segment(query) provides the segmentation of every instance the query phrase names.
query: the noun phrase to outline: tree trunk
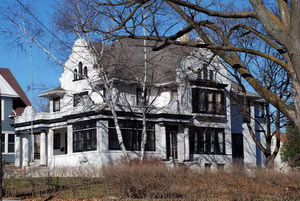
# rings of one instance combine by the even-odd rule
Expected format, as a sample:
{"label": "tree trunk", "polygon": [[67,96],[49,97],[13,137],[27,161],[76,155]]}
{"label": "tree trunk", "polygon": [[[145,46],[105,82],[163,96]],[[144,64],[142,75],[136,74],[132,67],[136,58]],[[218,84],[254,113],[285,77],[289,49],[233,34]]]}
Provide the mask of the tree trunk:
{"label": "tree trunk", "polygon": [[108,104],[113,116],[117,135],[119,144],[124,157],[127,162],[130,160],[129,156],[126,149],[123,139],[121,130],[119,124],[116,111],[113,103],[110,103]]}
{"label": "tree trunk", "polygon": [[143,160],[145,156],[145,149],[147,137],[146,128],[146,116],[145,109],[143,109],[143,118],[142,122],[143,126],[142,131],[141,149],[141,154],[140,159]]}

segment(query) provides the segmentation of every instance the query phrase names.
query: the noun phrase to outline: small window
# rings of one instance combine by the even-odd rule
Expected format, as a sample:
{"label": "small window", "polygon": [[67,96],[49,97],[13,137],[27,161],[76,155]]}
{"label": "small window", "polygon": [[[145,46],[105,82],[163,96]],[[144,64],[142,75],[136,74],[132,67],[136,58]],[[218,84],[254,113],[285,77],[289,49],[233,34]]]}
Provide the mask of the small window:
{"label": "small window", "polygon": [[83,74],[83,66],[82,62],[79,62],[78,66],[79,74],[79,79],[81,79]]}
{"label": "small window", "polygon": [[14,153],[15,151],[15,135],[13,134],[9,134],[8,137],[8,153]]}
{"label": "small window", "polygon": [[178,99],[178,93],[177,89],[173,89],[175,90],[171,90],[170,95],[170,100],[173,101],[177,101]]}
{"label": "small window", "polygon": [[60,149],[60,134],[58,133],[56,134],[54,134],[53,148],[56,149]]}
{"label": "small window", "polygon": [[256,102],[255,105],[255,117],[263,118],[264,116],[264,103],[260,103]]}
{"label": "small window", "polygon": [[83,93],[74,94],[73,99],[73,106],[76,107],[81,101],[82,100],[85,98],[90,98],[88,96],[88,92],[81,92]]}
{"label": "small window", "polygon": [[78,78],[78,74],[76,73],[78,73],[76,68],[75,70],[74,68],[74,80],[77,80]]}
{"label": "small window", "polygon": [[84,72],[83,72],[85,77],[87,78],[88,76],[88,70],[86,66],[84,68]]}
{"label": "small window", "polygon": [[2,134],[1,138],[2,136],[1,141],[1,150],[3,154],[5,151],[5,135],[3,132]]}
{"label": "small window", "polygon": [[60,111],[60,98],[54,98],[53,101],[53,112]]}
{"label": "small window", "polygon": [[205,68],[203,68],[203,79],[207,80],[208,78],[208,70],[205,66]]}
{"label": "small window", "polygon": [[210,74],[209,79],[213,81],[214,79],[214,70],[209,70],[209,76]]}
{"label": "small window", "polygon": [[146,104],[147,91],[144,98],[146,100],[143,101],[142,93],[142,89],[138,88],[136,90],[136,105],[141,106],[142,106],[143,102]]}

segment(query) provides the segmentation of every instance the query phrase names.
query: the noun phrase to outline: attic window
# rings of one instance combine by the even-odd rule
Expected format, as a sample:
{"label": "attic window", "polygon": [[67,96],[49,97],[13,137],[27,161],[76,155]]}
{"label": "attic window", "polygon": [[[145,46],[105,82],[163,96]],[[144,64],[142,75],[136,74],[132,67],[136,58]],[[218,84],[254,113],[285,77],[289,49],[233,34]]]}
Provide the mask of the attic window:
{"label": "attic window", "polygon": [[88,71],[86,66],[85,66],[83,71],[84,75],[84,77],[88,77]]}
{"label": "attic window", "polygon": [[79,62],[78,66],[79,74],[79,79],[81,79],[83,74],[83,71],[82,66],[83,66],[82,62]]}
{"label": "attic window", "polygon": [[74,69],[74,80],[77,80],[78,79],[77,70],[78,69]]}

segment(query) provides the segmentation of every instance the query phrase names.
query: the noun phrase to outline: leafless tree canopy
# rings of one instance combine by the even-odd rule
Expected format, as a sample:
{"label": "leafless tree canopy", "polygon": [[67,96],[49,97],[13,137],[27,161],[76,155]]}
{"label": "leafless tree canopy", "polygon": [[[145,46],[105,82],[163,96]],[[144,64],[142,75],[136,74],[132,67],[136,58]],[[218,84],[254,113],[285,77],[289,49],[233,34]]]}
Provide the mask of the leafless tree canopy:
{"label": "leafless tree canopy", "polygon": [[[180,46],[191,47],[208,48],[230,66],[230,71],[235,72],[248,82],[253,88],[271,104],[277,108],[300,128],[300,71],[299,67],[300,59],[300,1],[292,0],[265,1],[261,0],[235,1],[205,1],[197,0],[193,1],[175,0],[83,0],[72,1],[66,0],[57,7],[56,21],[60,30],[76,33],[91,33],[95,39],[103,36],[107,39],[134,38],[152,40],[152,50],[161,50],[173,44]],[[277,64],[279,69],[288,75],[291,83],[292,96],[295,107],[291,107],[286,98],[275,93],[257,77],[258,66],[253,64],[252,58],[257,55],[262,62],[268,61]],[[188,33],[192,40],[186,41],[181,41],[177,39]],[[266,46],[278,54],[270,54],[264,47]],[[146,28],[146,35],[142,32]]]}

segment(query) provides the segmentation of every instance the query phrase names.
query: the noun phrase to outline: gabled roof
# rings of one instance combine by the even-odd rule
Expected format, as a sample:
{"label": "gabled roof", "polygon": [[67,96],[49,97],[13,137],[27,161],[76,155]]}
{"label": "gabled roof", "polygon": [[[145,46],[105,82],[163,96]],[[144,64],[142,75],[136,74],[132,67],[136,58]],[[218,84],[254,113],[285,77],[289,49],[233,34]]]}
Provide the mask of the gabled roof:
{"label": "gabled roof", "polygon": [[15,91],[19,96],[22,101],[23,101],[26,106],[31,106],[31,103],[20,86],[11,72],[8,68],[0,68],[0,74],[6,81]]}

